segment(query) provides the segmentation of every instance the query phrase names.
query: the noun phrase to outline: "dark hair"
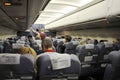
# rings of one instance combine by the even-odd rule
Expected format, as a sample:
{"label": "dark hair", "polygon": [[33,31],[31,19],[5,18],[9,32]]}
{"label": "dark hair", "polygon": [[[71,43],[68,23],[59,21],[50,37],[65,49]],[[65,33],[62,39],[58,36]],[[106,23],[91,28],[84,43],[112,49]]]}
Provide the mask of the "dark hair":
{"label": "dark hair", "polygon": [[66,35],[65,38],[66,42],[70,42],[72,39],[73,38],[69,35]]}
{"label": "dark hair", "polygon": [[101,40],[98,42],[108,42],[108,40]]}
{"label": "dark hair", "polygon": [[32,35],[28,35],[28,38],[32,38]]}
{"label": "dark hair", "polygon": [[66,37],[62,36],[60,37],[63,39]]}
{"label": "dark hair", "polygon": [[35,30],[39,32],[39,29],[37,29]]}
{"label": "dark hair", "polygon": [[119,42],[120,42],[120,38],[115,39]]}
{"label": "dark hair", "polygon": [[94,44],[97,45],[98,44],[98,40],[96,39],[94,39]]}

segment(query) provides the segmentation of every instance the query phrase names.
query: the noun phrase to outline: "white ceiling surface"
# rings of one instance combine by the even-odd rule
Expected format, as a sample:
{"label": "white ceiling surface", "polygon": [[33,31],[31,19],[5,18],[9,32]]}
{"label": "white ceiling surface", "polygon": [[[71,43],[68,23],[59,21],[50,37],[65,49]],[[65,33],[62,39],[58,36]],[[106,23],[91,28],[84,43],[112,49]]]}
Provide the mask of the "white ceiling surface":
{"label": "white ceiling surface", "polygon": [[47,24],[53,22],[58,19],[59,19],[72,12],[73,11],[74,11],[83,6],[95,0],[51,0],[44,10],[45,11],[40,11],[40,15],[36,21],[35,24]]}

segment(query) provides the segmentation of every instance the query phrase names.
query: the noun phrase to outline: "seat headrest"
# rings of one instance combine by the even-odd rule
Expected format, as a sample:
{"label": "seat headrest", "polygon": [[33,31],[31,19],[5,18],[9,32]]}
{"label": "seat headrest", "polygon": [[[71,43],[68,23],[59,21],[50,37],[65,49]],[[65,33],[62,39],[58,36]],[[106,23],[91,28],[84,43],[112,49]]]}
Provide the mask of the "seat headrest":
{"label": "seat headrest", "polygon": [[94,44],[94,40],[88,40],[88,42],[86,43],[90,44]]}
{"label": "seat headrest", "polygon": [[71,66],[71,59],[69,54],[61,54],[54,52],[55,53],[51,52],[46,52],[48,53],[45,53],[41,56],[48,55],[49,56],[51,63],[53,71],[54,70],[66,68]]}
{"label": "seat headrest", "polygon": [[11,65],[20,64],[20,54],[10,54],[4,53],[6,54],[1,53],[3,54],[0,54],[0,64],[6,64]]}
{"label": "seat headrest", "polygon": [[98,48],[102,49],[103,47],[104,49],[105,44],[104,46],[104,43],[99,43],[97,44]]}
{"label": "seat headrest", "polygon": [[105,46],[105,48],[112,47],[113,47],[113,43],[111,42],[104,42]]}
{"label": "seat headrest", "polygon": [[79,45],[79,41],[72,41],[73,43],[73,45]]}
{"label": "seat headrest", "polygon": [[23,36],[22,35],[21,40],[26,40],[26,38],[27,37]]}
{"label": "seat headrest", "polygon": [[85,49],[94,49],[94,44],[85,44]]}
{"label": "seat headrest", "polygon": [[[71,63],[70,67],[68,67],[66,66],[66,69],[65,66],[62,67],[61,69],[57,69],[53,70],[53,69],[50,57],[48,57],[50,56],[45,53],[42,54],[38,55],[37,58],[36,62],[38,70],[37,70],[39,75],[42,75],[40,76],[45,75],[52,75],[52,74],[56,75],[60,75],[61,73],[64,74],[69,74],[67,75],[74,74],[79,74],[80,76],[81,70],[81,63],[77,56],[72,54],[70,56],[70,65]],[[58,64],[56,66],[67,65],[69,66],[69,65],[65,63],[62,61],[61,60],[60,64],[55,63]],[[63,56],[66,57],[67,59],[67,56]],[[53,53],[48,53],[51,54]],[[56,54],[58,54],[57,52]]]}
{"label": "seat headrest", "polygon": [[17,41],[16,42],[16,43],[23,44],[25,44],[25,41],[19,40]]}
{"label": "seat headrest", "polygon": [[71,66],[71,62],[70,55],[66,54],[62,54],[52,53],[50,54],[48,53],[49,56],[51,61],[53,70],[66,68]]}
{"label": "seat headrest", "polygon": [[0,46],[3,45],[3,41],[0,41]]}
{"label": "seat headrest", "polygon": [[84,46],[85,45],[78,45],[76,48],[77,51],[81,50]]}
{"label": "seat headrest", "polygon": [[35,40],[35,41],[37,45],[41,45],[42,41],[40,40]]}
{"label": "seat headrest", "polygon": [[66,41],[64,40],[66,39],[57,39],[57,43],[62,42]]}
{"label": "seat headrest", "polygon": [[13,43],[12,46],[13,49],[19,49],[25,45],[26,44],[23,44]]}
{"label": "seat headrest", "polygon": [[119,61],[120,63],[120,51],[113,51],[109,53],[108,57],[114,67],[118,65],[120,66]]}
{"label": "seat headrest", "polygon": [[67,42],[66,45],[66,49],[72,49],[73,47],[73,42]]}

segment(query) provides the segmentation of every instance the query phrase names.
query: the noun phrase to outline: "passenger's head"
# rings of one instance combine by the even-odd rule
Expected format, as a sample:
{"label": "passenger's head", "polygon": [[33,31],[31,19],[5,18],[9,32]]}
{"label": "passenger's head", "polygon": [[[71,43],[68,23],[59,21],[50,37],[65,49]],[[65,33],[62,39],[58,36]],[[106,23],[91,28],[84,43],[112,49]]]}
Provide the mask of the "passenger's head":
{"label": "passenger's head", "polygon": [[32,35],[28,35],[28,39],[32,39]]}
{"label": "passenger's head", "polygon": [[49,38],[44,38],[42,41],[42,48],[44,52],[45,50],[45,52],[49,49],[53,49],[53,43],[51,39]]}
{"label": "passenger's head", "polygon": [[113,39],[113,43],[120,43],[120,38],[116,38],[114,41]]}
{"label": "passenger's head", "polygon": [[62,36],[60,37],[63,39],[66,37]]}
{"label": "passenger's head", "polygon": [[23,54],[29,54],[33,55],[36,60],[36,58],[37,54],[34,49],[30,48],[32,47],[27,47],[25,46],[20,48],[20,53]]}
{"label": "passenger's head", "polygon": [[115,39],[118,41],[116,42],[120,42],[120,38]]}
{"label": "passenger's head", "polygon": [[94,39],[94,44],[97,45],[98,44],[98,40],[96,39]]}
{"label": "passenger's head", "polygon": [[44,39],[46,36],[44,32],[41,32],[40,35],[41,39]]}
{"label": "passenger's head", "polygon": [[70,42],[72,39],[73,38],[69,35],[66,35],[65,38],[66,42]]}
{"label": "passenger's head", "polygon": [[39,29],[37,29],[35,30],[39,32]]}

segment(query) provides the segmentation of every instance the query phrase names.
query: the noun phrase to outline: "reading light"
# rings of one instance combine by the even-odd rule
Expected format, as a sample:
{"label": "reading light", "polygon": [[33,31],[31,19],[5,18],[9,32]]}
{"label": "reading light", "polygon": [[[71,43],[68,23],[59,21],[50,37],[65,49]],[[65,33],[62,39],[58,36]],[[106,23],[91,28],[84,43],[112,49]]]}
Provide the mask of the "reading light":
{"label": "reading light", "polygon": [[4,5],[6,6],[10,6],[13,5],[9,2],[5,2]]}
{"label": "reading light", "polygon": [[20,18],[17,17],[14,19],[18,20]]}

